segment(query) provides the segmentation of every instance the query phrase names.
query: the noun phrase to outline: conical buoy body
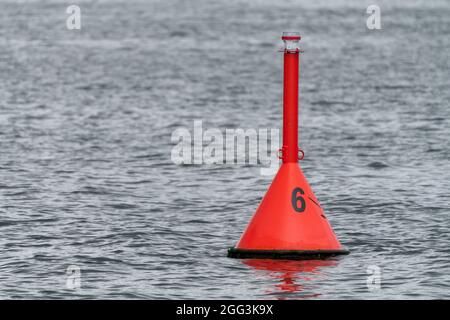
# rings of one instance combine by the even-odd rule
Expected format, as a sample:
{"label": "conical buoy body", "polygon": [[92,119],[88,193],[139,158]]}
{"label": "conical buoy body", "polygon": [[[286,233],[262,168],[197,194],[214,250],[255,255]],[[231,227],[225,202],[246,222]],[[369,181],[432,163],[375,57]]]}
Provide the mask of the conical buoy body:
{"label": "conical buoy body", "polygon": [[236,247],[242,249],[279,250],[341,250],[342,248],[321,208],[319,203],[304,176],[299,166],[295,163],[287,163],[282,165],[279,171],[265,196]]}
{"label": "conical buoy body", "polygon": [[312,256],[318,257],[346,253],[336,237],[317,199],[297,163],[283,163],[276,176],[244,233],[235,248],[230,249],[230,255],[246,257],[254,257],[260,255],[265,257]]}
{"label": "conical buoy body", "polygon": [[283,162],[275,178],[244,233],[235,247],[229,249],[228,256],[238,258],[272,258],[295,259],[311,259],[320,258],[349,253],[341,245],[335,235],[319,203],[301,170],[297,160],[303,159],[303,151],[298,148],[298,97],[299,49],[297,45],[301,37],[296,33],[285,33],[282,38],[285,43],[284,58],[284,85],[283,108],[283,146],[280,151]]}

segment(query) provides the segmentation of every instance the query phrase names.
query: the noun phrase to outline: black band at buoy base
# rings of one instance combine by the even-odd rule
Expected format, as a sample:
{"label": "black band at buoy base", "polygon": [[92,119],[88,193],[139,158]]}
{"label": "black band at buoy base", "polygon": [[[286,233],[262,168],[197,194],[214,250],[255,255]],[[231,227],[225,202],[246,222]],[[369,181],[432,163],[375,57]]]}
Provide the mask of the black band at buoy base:
{"label": "black band at buoy base", "polygon": [[246,259],[274,259],[297,260],[304,260],[325,259],[336,256],[341,255],[345,255],[350,253],[347,249],[335,250],[263,250],[241,249],[234,247],[229,247],[227,256],[231,258]]}

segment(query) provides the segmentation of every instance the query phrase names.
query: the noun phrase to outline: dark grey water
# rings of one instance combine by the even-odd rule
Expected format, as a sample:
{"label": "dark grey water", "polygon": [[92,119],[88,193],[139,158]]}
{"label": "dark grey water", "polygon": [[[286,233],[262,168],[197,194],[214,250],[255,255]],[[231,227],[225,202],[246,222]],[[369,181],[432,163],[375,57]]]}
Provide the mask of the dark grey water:
{"label": "dark grey water", "polygon": [[[220,1],[77,1],[82,13],[82,30],[66,30],[66,8],[71,1],[0,2],[0,298],[254,298],[258,299],[337,298],[450,298],[450,119],[450,7],[447,1],[380,1],[382,30],[366,29],[366,7],[373,2],[338,1],[331,4],[320,1]],[[298,30],[302,33],[300,144],[307,154],[301,165],[339,238],[352,254],[332,262],[261,262],[227,259],[225,250],[236,242],[271,181],[255,166],[177,166],[171,160],[171,133],[182,126],[192,130],[193,120],[203,120],[205,127],[232,128],[279,128],[281,124],[282,56],[278,51],[281,31]],[[66,289],[66,269],[70,264],[81,267],[81,289]],[[381,269],[381,289],[372,291],[367,288],[367,267],[375,265]]]}

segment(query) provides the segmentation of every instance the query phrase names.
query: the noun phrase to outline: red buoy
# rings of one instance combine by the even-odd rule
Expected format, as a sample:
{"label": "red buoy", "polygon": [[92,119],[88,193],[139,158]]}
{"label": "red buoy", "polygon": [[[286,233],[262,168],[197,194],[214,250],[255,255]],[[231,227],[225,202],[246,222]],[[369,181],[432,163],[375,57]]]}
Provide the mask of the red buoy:
{"label": "red buoy", "polygon": [[292,259],[314,259],[349,253],[349,251],[343,248],[336,237],[317,199],[302,172],[298,162],[304,155],[298,146],[298,91],[299,57],[300,50],[298,44],[301,36],[297,33],[283,33],[282,39],[285,43],[284,56],[283,138],[283,144],[280,154],[282,164],[270,187],[236,246],[228,250],[228,256],[236,258],[269,258]]}

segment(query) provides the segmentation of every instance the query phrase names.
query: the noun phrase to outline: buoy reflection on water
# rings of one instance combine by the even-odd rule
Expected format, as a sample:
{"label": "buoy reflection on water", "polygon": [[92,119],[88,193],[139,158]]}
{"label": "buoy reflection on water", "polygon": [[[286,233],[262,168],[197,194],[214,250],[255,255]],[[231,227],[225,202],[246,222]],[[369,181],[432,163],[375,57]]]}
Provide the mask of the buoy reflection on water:
{"label": "buoy reflection on water", "polygon": [[[304,290],[306,286],[313,285],[313,281],[324,277],[322,270],[328,267],[336,267],[340,261],[336,259],[334,260],[287,260],[265,259],[244,259],[241,261],[255,271],[263,271],[265,276],[274,281],[275,283],[272,289],[268,290],[267,294],[300,293]],[[311,293],[313,294],[300,295],[301,298],[312,297],[319,297],[320,293]],[[284,299],[281,295],[279,298]]]}

